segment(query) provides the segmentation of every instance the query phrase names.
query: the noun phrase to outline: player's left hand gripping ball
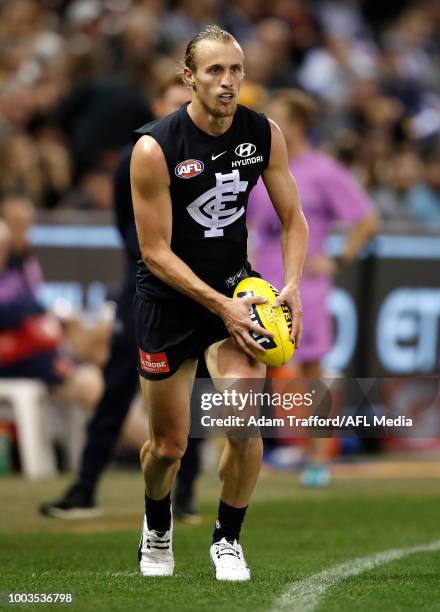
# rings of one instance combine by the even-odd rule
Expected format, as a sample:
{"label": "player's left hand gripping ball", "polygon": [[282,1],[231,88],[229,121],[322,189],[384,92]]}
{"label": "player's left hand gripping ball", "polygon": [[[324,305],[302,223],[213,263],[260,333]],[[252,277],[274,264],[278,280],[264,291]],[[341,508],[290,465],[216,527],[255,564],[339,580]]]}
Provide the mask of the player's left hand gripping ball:
{"label": "player's left hand gripping ball", "polygon": [[260,296],[269,300],[263,304],[253,304],[249,311],[251,320],[274,334],[273,339],[251,332],[252,337],[259,345],[265,349],[264,353],[254,353],[256,358],[267,365],[278,367],[283,365],[291,359],[294,353],[295,345],[291,338],[292,328],[292,315],[290,307],[285,303],[281,304],[279,308],[273,308],[272,304],[280,294],[278,290],[262,278],[250,277],[241,281],[234,290],[234,299],[249,296]]}

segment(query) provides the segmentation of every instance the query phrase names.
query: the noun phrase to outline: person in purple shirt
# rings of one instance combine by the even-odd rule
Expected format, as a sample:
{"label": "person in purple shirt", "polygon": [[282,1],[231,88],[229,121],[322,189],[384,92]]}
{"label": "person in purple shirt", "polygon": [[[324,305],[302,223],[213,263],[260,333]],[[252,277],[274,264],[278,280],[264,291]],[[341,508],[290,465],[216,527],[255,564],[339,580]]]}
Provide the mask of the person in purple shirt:
{"label": "person in purple shirt", "polygon": [[[345,168],[327,155],[313,148],[309,143],[308,134],[313,124],[315,109],[314,100],[302,91],[290,89],[278,92],[272,99],[267,113],[280,127],[285,137],[290,163],[290,169],[297,183],[305,216],[309,226],[309,246],[301,287],[301,295],[303,310],[303,332],[301,346],[295,354],[301,376],[305,378],[318,378],[322,376],[320,361],[332,346],[332,328],[330,315],[327,306],[327,299],[333,284],[333,277],[343,265],[354,261],[362,248],[378,229],[378,216],[371,201]],[[284,286],[280,223],[273,210],[263,183],[260,179],[250,196],[248,211],[249,224],[252,229],[251,250],[253,254],[253,264],[260,274],[277,288]],[[306,485],[325,485],[329,480],[329,474],[325,467],[328,445],[315,437],[311,445],[310,466],[303,474],[301,480]],[[334,222],[342,223],[348,227],[345,244],[341,255],[334,260],[325,254],[325,243]]]}

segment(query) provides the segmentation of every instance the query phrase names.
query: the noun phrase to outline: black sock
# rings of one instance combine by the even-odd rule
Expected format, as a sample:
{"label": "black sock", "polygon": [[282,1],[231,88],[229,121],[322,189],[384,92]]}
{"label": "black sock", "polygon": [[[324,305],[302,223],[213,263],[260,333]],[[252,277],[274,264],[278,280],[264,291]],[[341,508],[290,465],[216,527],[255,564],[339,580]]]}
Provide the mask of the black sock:
{"label": "black sock", "polygon": [[220,500],[219,505],[218,514],[213,535],[213,543],[220,541],[224,537],[232,543],[235,540],[239,541],[241,527],[245,516],[248,505],[242,508],[235,508],[227,504]]}
{"label": "black sock", "polygon": [[169,530],[171,523],[171,506],[170,491],[162,500],[154,500],[150,498],[145,494],[145,512],[147,520],[148,529],[162,532]]}

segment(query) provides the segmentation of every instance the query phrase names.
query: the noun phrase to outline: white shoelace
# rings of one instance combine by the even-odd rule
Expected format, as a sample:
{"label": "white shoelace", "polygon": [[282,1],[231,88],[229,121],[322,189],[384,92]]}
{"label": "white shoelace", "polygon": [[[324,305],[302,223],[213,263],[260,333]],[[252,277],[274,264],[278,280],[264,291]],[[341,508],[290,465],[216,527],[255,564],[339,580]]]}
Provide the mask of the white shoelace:
{"label": "white shoelace", "polygon": [[150,547],[154,548],[158,548],[162,549],[169,548],[170,538],[165,536],[166,532],[159,532],[152,530],[147,538],[147,543]]}
{"label": "white shoelace", "polygon": [[169,532],[157,532],[153,530],[149,532],[149,533],[144,542],[143,548],[143,552],[147,554],[150,559],[161,560],[166,556],[170,555],[170,537]]}
{"label": "white shoelace", "polygon": [[[232,567],[242,566],[243,561],[238,545],[235,541],[231,543],[226,540],[216,543],[216,552],[215,552],[217,559],[222,560],[223,564],[226,561]],[[228,559],[224,559],[224,557],[229,557]]]}

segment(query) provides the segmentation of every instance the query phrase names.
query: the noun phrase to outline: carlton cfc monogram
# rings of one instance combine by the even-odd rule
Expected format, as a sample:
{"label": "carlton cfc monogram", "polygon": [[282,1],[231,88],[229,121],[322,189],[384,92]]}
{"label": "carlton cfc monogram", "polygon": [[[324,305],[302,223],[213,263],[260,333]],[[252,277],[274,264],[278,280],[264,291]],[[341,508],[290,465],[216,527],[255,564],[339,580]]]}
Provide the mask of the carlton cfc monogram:
{"label": "carlton cfc monogram", "polygon": [[241,181],[239,171],[235,170],[227,174],[215,173],[216,182],[215,186],[201,195],[189,205],[187,207],[187,211],[196,222],[208,229],[204,233],[204,238],[219,237],[224,235],[223,227],[230,225],[243,215],[245,211],[244,207],[225,208],[226,202],[235,202],[239,193],[245,191],[248,185],[248,181]]}

